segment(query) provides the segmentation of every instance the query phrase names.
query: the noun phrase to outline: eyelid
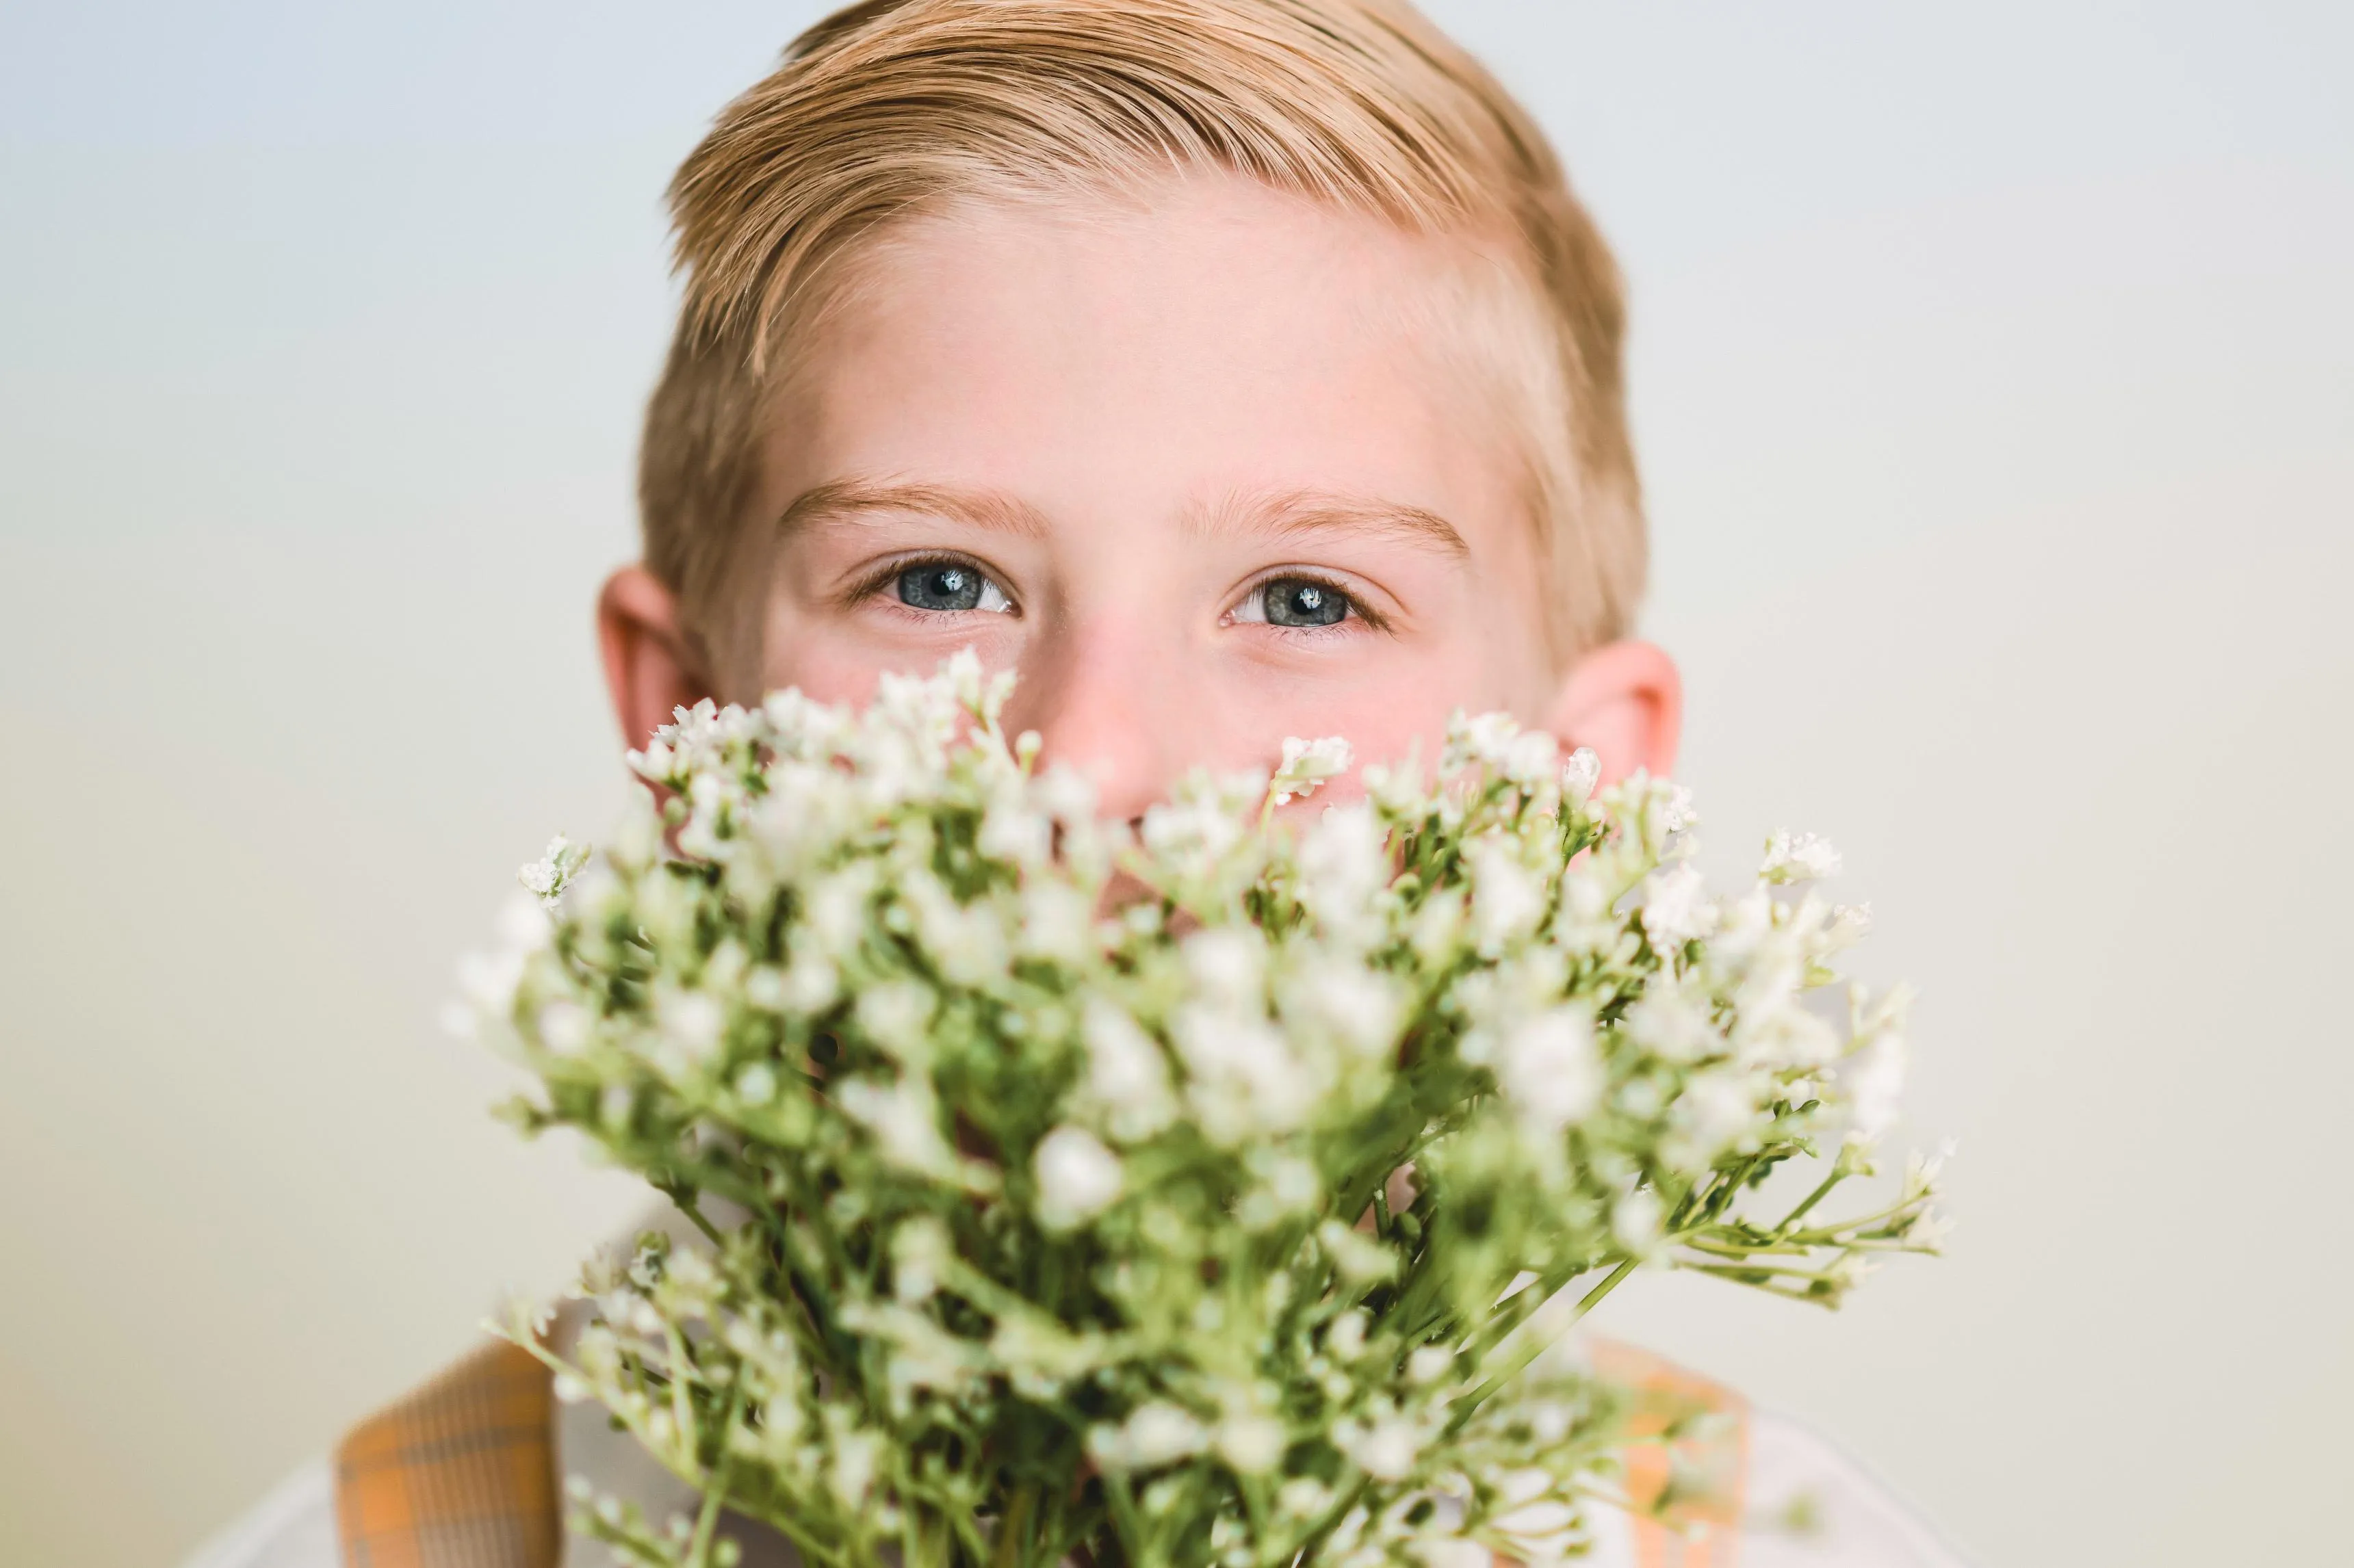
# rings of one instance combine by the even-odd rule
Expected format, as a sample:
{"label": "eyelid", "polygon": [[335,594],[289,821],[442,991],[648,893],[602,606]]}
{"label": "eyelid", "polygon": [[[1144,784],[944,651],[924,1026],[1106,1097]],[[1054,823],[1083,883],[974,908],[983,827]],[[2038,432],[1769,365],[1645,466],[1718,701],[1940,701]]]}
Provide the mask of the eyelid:
{"label": "eyelid", "polygon": [[[1373,630],[1391,630],[1391,618],[1369,603],[1369,590],[1352,581],[1348,576],[1324,568],[1287,565],[1262,570],[1248,580],[1235,597],[1225,615],[1232,620],[1270,584],[1280,581],[1300,581],[1313,584],[1343,597],[1354,614]],[[1346,623],[1346,617],[1333,627],[1312,629],[1328,632]],[[1261,620],[1242,624],[1270,624]],[[1311,629],[1279,628],[1286,630]]]}

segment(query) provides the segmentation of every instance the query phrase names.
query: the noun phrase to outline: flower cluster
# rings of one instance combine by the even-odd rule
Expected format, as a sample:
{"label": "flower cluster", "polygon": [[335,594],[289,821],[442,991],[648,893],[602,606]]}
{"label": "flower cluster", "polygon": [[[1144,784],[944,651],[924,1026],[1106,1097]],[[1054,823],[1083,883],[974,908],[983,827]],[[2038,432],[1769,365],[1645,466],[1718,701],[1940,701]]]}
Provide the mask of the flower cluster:
{"label": "flower cluster", "polygon": [[[1876,1213],[1825,1218],[1826,1196],[1870,1165],[1903,1069],[1902,994],[1833,993],[1834,962],[1865,922],[1813,888],[1837,858],[1819,840],[1777,838],[1749,888],[1712,897],[1688,857],[1692,810],[1681,788],[1641,777],[1596,792],[1595,760],[1494,715],[1458,721],[1436,766],[1365,767],[1360,800],[1289,806],[1351,767],[1340,742],[1291,743],[1274,774],[1190,778],[1136,827],[1097,819],[1089,786],[1000,727],[1007,685],[960,655],[932,680],[888,680],[863,715],[782,692],[758,707],[685,710],[632,764],[653,787],[597,858],[559,840],[522,878],[533,899],[467,976],[468,1019],[537,1079],[513,1112],[527,1128],[570,1127],[672,1199],[702,1235],[694,1246],[654,1238],[583,1275],[593,1319],[561,1366],[561,1393],[594,1398],[707,1500],[700,1520],[666,1536],[607,1506],[588,1525],[644,1563],[709,1562],[723,1506],[780,1530],[811,1563],[1250,1568],[1424,1563],[1474,1550],[1549,1556],[1582,1540],[1585,1503],[1614,1487],[1614,1393],[1552,1348],[1566,1324],[1642,1263],[1687,1267],[1832,1304],[1881,1253],[1933,1246],[1933,1170],[1919,1164]],[[1822,1172],[1804,1195],[1766,1178],[1795,1159]]]}

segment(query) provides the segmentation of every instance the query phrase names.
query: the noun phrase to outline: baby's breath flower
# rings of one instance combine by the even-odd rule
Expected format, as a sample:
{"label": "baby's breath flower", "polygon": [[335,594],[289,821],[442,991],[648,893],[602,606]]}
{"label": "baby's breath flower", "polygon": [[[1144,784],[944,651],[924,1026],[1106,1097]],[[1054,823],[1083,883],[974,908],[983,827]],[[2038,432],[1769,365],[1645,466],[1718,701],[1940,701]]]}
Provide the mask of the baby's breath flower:
{"label": "baby's breath flower", "polygon": [[585,847],[574,845],[561,834],[550,841],[540,860],[525,865],[518,871],[518,879],[525,889],[545,904],[553,905],[562,893],[568,880],[588,859],[588,853]]}
{"label": "baby's breath flower", "polygon": [[1836,876],[1841,868],[1841,856],[1829,842],[1811,833],[1792,834],[1787,832],[1778,832],[1769,838],[1760,873],[1761,880],[1777,884],[1797,883]]}
{"label": "baby's breath flower", "polygon": [[1347,771],[1352,762],[1352,747],[1346,739],[1335,736],[1310,740],[1289,738],[1282,743],[1281,761],[1269,786],[1273,800],[1278,803],[1313,793],[1322,783]]}
{"label": "baby's breath flower", "polygon": [[1544,913],[1546,902],[1542,880],[1524,861],[1516,842],[1498,833],[1475,842],[1465,853],[1472,871],[1471,927],[1476,944],[1483,956],[1495,956],[1529,934]]}
{"label": "baby's breath flower", "polygon": [[1558,1498],[1560,1488],[1557,1479],[1543,1469],[1531,1468],[1510,1472],[1502,1478],[1498,1489],[1504,1510],[1492,1520],[1492,1528],[1506,1539],[1521,1544],[1524,1550],[1557,1539],[1574,1529],[1578,1521],[1575,1509]]}
{"label": "baby's breath flower", "polygon": [[1306,964],[1286,989],[1282,1005],[1285,1021],[1305,1030],[1329,1033],[1352,1055],[1370,1056],[1390,1048],[1395,1042],[1404,1005],[1396,982],[1385,974],[1333,959]]}
{"label": "baby's breath flower", "polygon": [[757,1062],[746,1066],[736,1079],[736,1092],[745,1105],[755,1107],[765,1107],[775,1099],[778,1090],[778,1081],[774,1071],[768,1064]]}
{"label": "baby's breath flower", "polygon": [[1555,769],[1559,752],[1558,745],[1553,736],[1542,731],[1525,730],[1511,739],[1503,749],[1498,770],[1501,777],[1512,783],[1526,789],[1551,776]]}
{"label": "baby's breath flower", "polygon": [[1014,801],[990,812],[983,819],[976,844],[982,854],[1016,864],[1030,865],[1044,862],[1051,853],[1053,834],[1051,819],[1032,813]]}
{"label": "baby's breath flower", "polygon": [[1931,1253],[1939,1253],[1956,1226],[1953,1218],[1940,1208],[1924,1205],[1904,1226],[1902,1238],[1908,1248]]}
{"label": "baby's breath flower", "polygon": [[1257,934],[1246,927],[1220,927],[1197,932],[1183,940],[1181,949],[1190,976],[1208,999],[1219,1005],[1236,1008],[1255,1008],[1261,1004],[1267,945]]}
{"label": "baby's breath flower", "polygon": [[539,1038],[547,1050],[559,1055],[567,1055],[578,1052],[587,1042],[594,1024],[593,1015],[576,1002],[560,999],[542,1007],[536,1021]]}
{"label": "baby's breath flower", "polygon": [[1600,766],[1597,754],[1589,747],[1578,747],[1571,755],[1562,768],[1561,786],[1564,799],[1573,806],[1584,804],[1590,797],[1599,779]]}
{"label": "baby's breath flower", "polygon": [[843,1113],[873,1132],[880,1150],[891,1162],[919,1174],[941,1171],[949,1163],[949,1150],[939,1132],[937,1102],[920,1080],[887,1086],[865,1079],[852,1079],[842,1084],[837,1097]]}
{"label": "baby's breath flower", "polygon": [[1085,822],[1094,817],[1097,797],[1095,787],[1085,776],[1062,763],[1052,764],[1039,777],[1034,788],[1034,802],[1037,810],[1055,821],[1066,824]]}
{"label": "baby's breath flower", "polygon": [[[1051,1568],[1071,1554],[1151,1568],[1451,1568],[1500,1544],[1534,1562],[1573,1547],[1610,1458],[1612,1408],[1564,1331],[1634,1264],[1669,1263],[1832,1305],[1886,1252],[1935,1248],[1937,1156],[1907,1165],[1897,1199],[1843,1223],[1820,1193],[1794,1207],[1756,1179],[1829,1133],[1828,1189],[1869,1171],[1902,1083],[1903,992],[1856,994],[1843,1021],[1819,1003],[1865,918],[1800,886],[1837,868],[1820,840],[1779,835],[1745,891],[1712,898],[1693,861],[1690,796],[1645,774],[1600,789],[1598,762],[1503,715],[1458,715],[1433,770],[1408,760],[1366,768],[1364,798],[1297,821],[1273,810],[1348,771],[1344,742],[1292,741],[1273,773],[1189,776],[1130,829],[1097,819],[1094,789],[1001,726],[1009,682],[964,653],[931,680],[889,676],[864,713],[779,692],[752,709],[699,703],[631,758],[650,783],[600,856],[557,840],[461,977],[460,1021],[540,1080],[508,1113],[525,1128],[566,1127],[686,1210],[694,1249],[661,1236],[582,1270],[586,1310],[558,1393],[597,1401],[682,1478],[854,1563],[965,1553],[975,1524],[1002,1568]],[[695,1536],[592,1504],[587,1526],[648,1568],[685,1568]],[[537,1343],[528,1311],[505,1328]]]}
{"label": "baby's breath flower", "polygon": [[1591,1016],[1577,1006],[1555,1007],[1514,1027],[1504,1038],[1496,1061],[1496,1074],[1507,1098],[1527,1124],[1541,1134],[1555,1134],[1587,1114],[1596,1103],[1602,1086],[1601,1069],[1595,1050]]}
{"label": "baby's breath flower", "polygon": [[1662,793],[1658,797],[1657,821],[1661,832],[1670,834],[1686,832],[1697,824],[1698,817],[1690,789],[1667,781],[1659,781]]}
{"label": "baby's breath flower", "polygon": [[1287,1433],[1281,1422],[1263,1414],[1249,1413],[1227,1415],[1216,1427],[1215,1446],[1220,1457],[1242,1474],[1257,1475],[1272,1470],[1283,1457]]}
{"label": "baby's breath flower", "polygon": [[1391,1416],[1367,1428],[1348,1450],[1351,1457],[1369,1474],[1381,1480],[1396,1481],[1404,1478],[1413,1471],[1419,1455],[1419,1436],[1412,1424],[1401,1416]]}
{"label": "baby's breath flower", "polygon": [[663,1039],[691,1061],[698,1061],[708,1054],[717,1043],[726,1022],[724,1010],[715,999],[701,991],[675,991],[663,995],[656,1005]]}
{"label": "baby's breath flower", "polygon": [[1277,1499],[1278,1510],[1294,1520],[1304,1520],[1318,1517],[1331,1506],[1332,1496],[1330,1489],[1312,1478],[1303,1477],[1286,1481],[1278,1490]]}
{"label": "baby's breath flower", "polygon": [[1752,1086],[1734,1071],[1717,1069],[1692,1075],[1675,1107],[1676,1140],[1667,1150],[1671,1163],[1696,1174],[1707,1169],[1727,1150],[1735,1146],[1755,1125],[1758,1100]]}
{"label": "baby's breath flower", "polygon": [[1369,802],[1327,810],[1318,823],[1303,835],[1299,848],[1297,893],[1304,907],[1335,937],[1361,938],[1377,933],[1381,924],[1372,901],[1390,877],[1385,830]]}
{"label": "baby's breath flower", "polygon": [[1500,772],[1506,749],[1521,728],[1517,720],[1503,713],[1468,715],[1459,711],[1450,717],[1442,771],[1456,772],[1475,766]]}
{"label": "baby's breath flower", "polygon": [[1925,1155],[1915,1151],[1908,1156],[1902,1189],[1903,1201],[1909,1202],[1935,1192],[1945,1165],[1957,1151],[1958,1145],[1955,1139],[1949,1138],[1941,1141],[1934,1152]]}
{"label": "baby's breath flower", "polygon": [[1148,1138],[1168,1125],[1178,1115],[1165,1059],[1159,1044],[1144,1033],[1124,1009],[1100,997],[1087,1003],[1082,1028],[1088,1063],[1086,1082],[1089,1096],[1103,1110],[1113,1135],[1124,1139]]}
{"label": "baby's breath flower", "polygon": [[1066,1126],[1053,1130],[1039,1143],[1034,1159],[1042,1220],[1051,1228],[1066,1229],[1087,1220],[1109,1204],[1119,1195],[1123,1175],[1119,1159],[1096,1138],[1080,1128]]}
{"label": "baby's breath flower", "polygon": [[1183,1005],[1172,1018],[1172,1030],[1188,1076],[1186,1098],[1201,1131],[1221,1146],[1236,1147],[1255,1134],[1292,1131],[1313,1106],[1317,1086],[1293,1045],[1260,1014],[1205,1002]]}
{"label": "baby's breath flower", "polygon": [[1085,963],[1093,945],[1093,908],[1085,895],[1065,884],[1042,878],[1024,887],[1020,895],[1022,914],[1015,949],[1024,955],[1069,963]]}
{"label": "baby's breath flower", "polygon": [[915,980],[899,980],[875,984],[858,996],[854,1012],[860,1028],[879,1045],[898,1057],[921,1054],[928,1039],[927,1031],[936,1007],[931,989]]}
{"label": "baby's breath flower", "polygon": [[1649,990],[1625,1014],[1624,1028],[1629,1039],[1670,1063],[1681,1065],[1693,1063],[1723,1048],[1725,1043],[1704,1011],[1702,1001],[1680,991],[1660,986]]}
{"label": "baby's breath flower", "polygon": [[1910,1060],[1903,1027],[1910,993],[1901,986],[1872,999],[1859,993],[1853,1006],[1855,1037],[1862,1044],[1850,1061],[1843,1075],[1850,1114],[1850,1140],[1867,1147],[1876,1143],[1895,1120]]}
{"label": "baby's breath flower", "polygon": [[1621,1195],[1612,1209],[1611,1223],[1614,1237],[1628,1251],[1638,1256],[1648,1255],[1659,1246],[1663,1215],[1659,1200],[1649,1189],[1637,1189]]}
{"label": "baby's breath flower", "polygon": [[1202,1452],[1208,1445],[1210,1436],[1200,1421],[1181,1407],[1164,1401],[1142,1404],[1118,1426],[1096,1426],[1088,1434],[1088,1450],[1098,1462],[1112,1470],[1152,1469]]}
{"label": "baby's breath flower", "polygon": [[1642,907],[1643,927],[1657,948],[1671,951],[1708,934],[1717,922],[1718,912],[1706,897],[1704,879],[1697,868],[1687,863],[1657,873],[1648,887]]}

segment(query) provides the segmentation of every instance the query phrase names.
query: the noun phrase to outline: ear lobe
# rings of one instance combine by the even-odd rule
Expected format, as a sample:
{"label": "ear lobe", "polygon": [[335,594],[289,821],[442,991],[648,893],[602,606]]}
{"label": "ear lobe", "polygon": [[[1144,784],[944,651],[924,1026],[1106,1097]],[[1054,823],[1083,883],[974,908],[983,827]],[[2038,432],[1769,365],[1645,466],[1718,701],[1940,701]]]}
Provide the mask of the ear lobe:
{"label": "ear lobe", "polygon": [[641,565],[618,569],[606,581],[597,605],[598,637],[609,694],[618,721],[630,746],[642,748],[658,726],[672,722],[674,708],[692,705],[710,694],[709,685],[684,637],[672,594]]}
{"label": "ear lobe", "polygon": [[1553,702],[1549,726],[1566,747],[1588,747],[1597,754],[1603,783],[1622,779],[1640,769],[1660,777],[1672,773],[1681,737],[1682,694],[1680,673],[1670,657],[1652,643],[1629,640],[1608,643],[1581,655],[1564,679]]}

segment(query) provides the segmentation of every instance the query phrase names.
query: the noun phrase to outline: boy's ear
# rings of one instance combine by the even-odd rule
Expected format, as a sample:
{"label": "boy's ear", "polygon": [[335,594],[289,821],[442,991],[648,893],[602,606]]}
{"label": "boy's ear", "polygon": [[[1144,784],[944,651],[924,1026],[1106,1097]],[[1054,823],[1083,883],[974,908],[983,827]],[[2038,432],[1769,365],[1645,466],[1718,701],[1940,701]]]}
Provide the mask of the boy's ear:
{"label": "boy's ear", "polygon": [[1681,734],[1682,694],[1680,673],[1670,656],[1652,643],[1628,640],[1606,644],[1581,655],[1565,676],[1555,696],[1548,726],[1567,747],[1586,747],[1597,753],[1602,783],[1622,779],[1641,768],[1661,778],[1673,772]]}
{"label": "boy's ear", "polygon": [[641,565],[619,568],[606,580],[597,605],[598,638],[610,698],[629,746],[642,748],[658,726],[672,722],[674,708],[692,705],[710,694],[709,683],[681,630],[673,595]]}

